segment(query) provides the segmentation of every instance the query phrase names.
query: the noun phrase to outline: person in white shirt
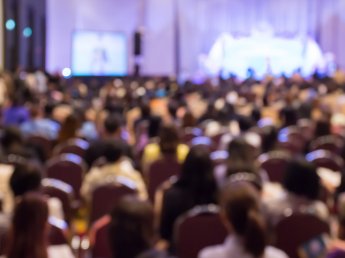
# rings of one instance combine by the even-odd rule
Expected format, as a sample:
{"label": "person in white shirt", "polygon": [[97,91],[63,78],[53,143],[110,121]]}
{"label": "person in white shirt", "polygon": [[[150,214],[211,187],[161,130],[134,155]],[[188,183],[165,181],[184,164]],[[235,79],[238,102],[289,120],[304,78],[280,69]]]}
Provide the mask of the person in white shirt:
{"label": "person in white shirt", "polygon": [[228,182],[224,187],[221,196],[220,204],[221,206],[221,215],[225,225],[231,233],[229,235],[223,244],[204,248],[198,255],[199,258],[226,258],[230,257],[253,258],[287,258],[287,255],[283,251],[267,245],[267,231],[263,215],[260,209],[259,196],[260,196],[255,188],[248,183],[244,182]]}

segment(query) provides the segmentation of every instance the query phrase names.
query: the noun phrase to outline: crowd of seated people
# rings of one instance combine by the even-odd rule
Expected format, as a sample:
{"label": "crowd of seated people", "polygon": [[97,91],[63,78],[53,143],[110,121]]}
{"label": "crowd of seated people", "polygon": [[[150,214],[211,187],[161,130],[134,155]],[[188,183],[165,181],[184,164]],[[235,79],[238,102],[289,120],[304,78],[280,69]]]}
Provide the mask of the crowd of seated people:
{"label": "crowd of seated people", "polygon": [[[46,74],[46,85],[38,87],[18,75],[3,73],[0,77],[0,83],[5,89],[1,104],[0,161],[0,255],[10,258],[92,257],[96,258],[233,257],[264,258],[345,257],[345,183],[344,170],[345,148],[345,79],[340,73],[333,77],[304,79],[297,74],[291,77],[239,80],[234,77],[216,83],[206,80],[201,85],[188,82],[182,85],[166,78],[127,78],[111,80],[97,87],[97,79],[85,82],[75,79],[66,80]],[[188,233],[188,239],[181,238],[181,232]],[[317,256],[302,256],[311,252],[317,252]],[[320,248],[309,248],[309,244],[314,247],[317,240]]]}

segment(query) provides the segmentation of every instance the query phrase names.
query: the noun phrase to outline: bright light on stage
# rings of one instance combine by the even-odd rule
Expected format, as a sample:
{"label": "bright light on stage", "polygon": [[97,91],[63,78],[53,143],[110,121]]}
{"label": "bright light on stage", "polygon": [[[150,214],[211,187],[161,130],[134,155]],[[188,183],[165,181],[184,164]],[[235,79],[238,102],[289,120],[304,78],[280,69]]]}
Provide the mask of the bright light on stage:
{"label": "bright light on stage", "polygon": [[65,68],[62,70],[62,74],[64,78],[68,78],[71,77],[72,73],[71,69],[69,68]]}
{"label": "bright light on stage", "polygon": [[327,59],[317,42],[313,39],[307,36],[300,36],[290,37],[276,36],[272,30],[258,31],[260,30],[253,30],[250,36],[242,37],[236,37],[230,34],[226,33],[221,34],[215,42],[207,55],[200,55],[199,60],[200,66],[205,73],[212,76],[216,76],[221,73],[226,75],[233,74],[241,78],[247,78],[249,70],[252,70],[257,78],[261,79],[267,74],[278,76],[284,75],[289,76],[298,71],[305,77],[309,76],[314,73],[316,69],[323,71],[327,65]]}

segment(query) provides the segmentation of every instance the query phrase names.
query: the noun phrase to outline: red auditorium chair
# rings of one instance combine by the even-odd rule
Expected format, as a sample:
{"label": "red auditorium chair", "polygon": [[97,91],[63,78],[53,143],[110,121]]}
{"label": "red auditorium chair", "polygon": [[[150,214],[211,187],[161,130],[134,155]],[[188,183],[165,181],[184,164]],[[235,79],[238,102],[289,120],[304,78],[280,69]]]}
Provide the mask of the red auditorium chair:
{"label": "red auditorium chair", "polygon": [[334,171],[338,171],[340,172],[342,171],[344,167],[344,163],[343,159],[339,156],[329,151],[325,150],[318,150],[311,152],[306,155],[306,160],[313,163],[314,164],[318,167],[324,167]]}
{"label": "red auditorium chair", "polygon": [[178,162],[176,158],[176,157],[166,155],[160,159],[156,161],[151,164],[147,173],[148,191],[149,196],[150,200],[154,202],[155,196],[156,191],[161,184],[170,178],[170,177],[179,175],[181,170],[181,166]]}
{"label": "red auditorium chair", "polygon": [[221,150],[217,150],[219,151],[215,151],[210,154],[210,156],[215,166],[216,166],[220,165],[225,164],[226,160],[227,160],[229,155],[227,151]]}
{"label": "red auditorium chair", "polygon": [[184,215],[180,216],[175,224],[174,231],[174,239],[177,257],[182,258],[197,258],[199,253],[203,248],[214,245],[223,243],[228,233],[220,218],[218,205],[203,205],[201,206],[197,206]]}
{"label": "red auditorium chair", "polygon": [[278,147],[289,151],[293,154],[298,154],[303,153],[303,152],[305,148],[306,142],[302,133],[300,129],[296,126],[290,126],[280,130],[278,136]]}
{"label": "red auditorium chair", "polygon": [[49,221],[48,240],[48,244],[51,245],[64,245],[68,244],[68,226],[66,222],[62,220],[56,219],[50,216]]}
{"label": "red auditorium chair", "polygon": [[83,158],[84,158],[86,150],[89,148],[89,143],[86,141],[82,139],[71,139],[70,141],[69,139],[66,143],[62,143],[58,145],[55,147],[53,152],[54,156],[56,156],[60,154],[69,153],[71,153],[79,156]]}
{"label": "red auditorium chair", "polygon": [[53,158],[47,162],[46,169],[46,174],[48,178],[57,179],[62,181],[70,185],[74,189],[75,196],[79,201],[80,197],[80,190],[83,178],[86,170],[86,166],[84,162],[80,156],[73,154],[62,154]]}
{"label": "red auditorium chair", "polygon": [[34,146],[35,146],[39,147],[42,152],[43,152],[45,160],[50,158],[52,154],[52,150],[54,145],[54,142],[51,140],[45,137],[36,135],[37,136],[31,136],[27,138],[26,142]]}
{"label": "red auditorium chair", "polygon": [[91,227],[89,236],[90,236],[91,253],[93,258],[111,258],[112,256],[112,252],[109,246],[109,240],[108,233],[110,220],[110,216],[103,216],[103,217],[97,220]]}
{"label": "red auditorium chair", "polygon": [[129,179],[121,177],[114,176],[108,178],[107,183],[99,186],[93,191],[92,196],[90,215],[90,224],[91,224],[103,216],[109,213],[114,206],[120,199],[122,197],[129,194],[137,194],[137,189],[135,183]]}
{"label": "red auditorium chair", "polygon": [[327,150],[331,152],[336,154],[340,154],[342,149],[344,146],[344,140],[341,138],[335,135],[326,135],[328,136],[323,136],[316,139],[311,142],[310,149],[311,151],[320,150]]}
{"label": "red auditorium chair", "polygon": [[266,171],[270,181],[275,182],[282,183],[284,178],[286,169],[289,162],[291,158],[291,154],[287,151],[281,150],[275,150],[267,153],[261,154],[258,158],[259,163],[261,168]]}
{"label": "red auditorium chair", "polygon": [[328,223],[322,220],[311,214],[295,213],[282,219],[277,225],[275,229],[275,246],[282,250],[291,258],[301,258],[298,253],[298,249],[304,244],[311,240],[324,234],[328,234],[330,230]]}
{"label": "red auditorium chair", "polygon": [[66,222],[69,223],[72,217],[73,206],[74,194],[73,188],[69,185],[57,179],[46,178],[42,180],[42,190],[41,188],[42,193],[47,195],[58,199],[61,201],[64,214]]}

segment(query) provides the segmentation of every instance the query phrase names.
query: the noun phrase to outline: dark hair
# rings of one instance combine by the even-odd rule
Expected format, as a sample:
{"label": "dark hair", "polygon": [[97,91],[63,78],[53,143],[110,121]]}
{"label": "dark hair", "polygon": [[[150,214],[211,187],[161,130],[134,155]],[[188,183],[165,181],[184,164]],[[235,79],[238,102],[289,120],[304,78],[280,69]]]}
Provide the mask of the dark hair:
{"label": "dark hair", "polygon": [[320,179],[316,171],[316,166],[304,160],[294,160],[290,161],[287,167],[286,172],[285,178],[283,184],[286,190],[297,195],[305,197],[311,199],[309,200],[314,200],[318,198],[320,189]]}
{"label": "dark hair", "polygon": [[245,132],[247,131],[255,125],[255,124],[251,117],[244,116],[240,115],[237,119],[239,126],[241,132]]}
{"label": "dark hair", "polygon": [[74,113],[66,117],[61,126],[58,137],[58,142],[61,143],[62,143],[77,136],[77,131],[80,127],[81,124],[80,121],[79,117]]}
{"label": "dark hair", "polygon": [[210,157],[210,153],[207,147],[199,145],[191,148],[190,152],[187,156],[185,161],[182,166],[182,170],[179,178],[175,185],[178,187],[188,189],[194,199],[196,205],[197,204],[216,203],[217,187],[216,182],[213,173],[213,163]]}
{"label": "dark hair", "polygon": [[151,108],[149,104],[150,103],[144,103],[146,102],[142,103],[140,106],[141,116],[143,118],[149,118],[151,115]]}
{"label": "dark hair", "polygon": [[158,136],[161,126],[162,121],[160,117],[157,116],[153,116],[149,118],[148,134],[149,138],[153,138]]}
{"label": "dark hair", "polygon": [[284,107],[280,112],[280,117],[282,121],[283,125],[283,127],[292,126],[292,125],[296,125],[298,117],[296,109],[292,107],[286,106],[288,107]]}
{"label": "dark hair", "polygon": [[277,129],[273,126],[267,126],[263,128],[262,129],[262,145],[261,143],[262,148],[262,152],[265,153],[271,151],[276,147],[277,141],[278,133]]}
{"label": "dark hair", "polygon": [[236,137],[230,142],[228,146],[229,160],[232,161],[242,161],[250,163],[254,162],[255,158],[255,153],[254,155],[253,147],[246,141],[244,137]]}
{"label": "dark hair", "polygon": [[321,137],[322,136],[326,136],[331,134],[331,125],[330,121],[324,120],[320,120],[316,122],[315,129],[315,138]]}
{"label": "dark hair", "polygon": [[140,200],[135,196],[124,196],[114,208],[111,213],[111,221],[109,229],[109,242],[114,258],[132,258],[136,257],[141,253],[149,249],[153,246],[155,238],[154,231],[154,218],[153,209],[149,202]]}
{"label": "dark hair", "polygon": [[16,164],[13,172],[10,178],[10,187],[15,197],[21,196],[29,192],[34,192],[39,190],[41,185],[41,178],[42,180],[41,172],[37,166],[29,162],[28,163],[22,164]]}
{"label": "dark hair", "polygon": [[46,229],[48,217],[48,206],[46,200],[39,195],[33,194],[28,194],[22,198],[15,208],[13,217],[12,218],[12,224],[9,239],[9,244],[7,247],[7,257],[12,258],[48,258],[47,249],[47,240]]}
{"label": "dark hair", "polygon": [[259,194],[249,183],[243,182],[238,182],[234,183],[228,182],[223,189],[221,195],[221,206],[225,213],[227,221],[231,223],[234,233],[243,238],[244,249],[255,257],[259,257],[263,255],[267,242],[267,234],[265,221],[260,209],[259,200],[258,198]]}
{"label": "dark hair", "polygon": [[261,116],[261,111],[260,109],[256,107],[256,108],[253,109],[251,113],[251,116],[252,120],[256,122],[256,123],[261,119],[262,115]]}
{"label": "dark hair", "polygon": [[122,140],[108,140],[105,144],[104,156],[106,160],[106,161],[111,163],[116,162],[123,156],[125,149],[124,144]]}
{"label": "dark hair", "polygon": [[197,121],[193,115],[190,111],[187,111],[184,115],[182,119],[182,127],[185,128],[191,127],[195,127],[195,126],[197,122]]}
{"label": "dark hair", "polygon": [[121,128],[122,124],[122,117],[118,114],[114,113],[116,114],[111,114],[107,116],[104,122],[104,126],[105,130],[108,134],[113,134],[117,132]]}
{"label": "dark hair", "polygon": [[159,135],[159,144],[160,150],[162,154],[176,154],[177,148],[180,141],[178,132],[176,127],[172,125],[164,125],[161,129]]}
{"label": "dark hair", "polygon": [[19,129],[14,127],[8,127],[4,129],[4,130],[1,137],[1,144],[6,151],[10,151],[10,150],[14,143],[15,144],[21,144],[23,143],[23,139],[21,133]]}

